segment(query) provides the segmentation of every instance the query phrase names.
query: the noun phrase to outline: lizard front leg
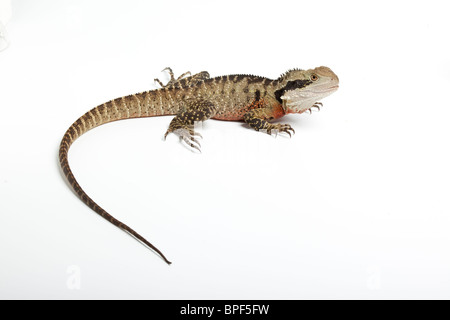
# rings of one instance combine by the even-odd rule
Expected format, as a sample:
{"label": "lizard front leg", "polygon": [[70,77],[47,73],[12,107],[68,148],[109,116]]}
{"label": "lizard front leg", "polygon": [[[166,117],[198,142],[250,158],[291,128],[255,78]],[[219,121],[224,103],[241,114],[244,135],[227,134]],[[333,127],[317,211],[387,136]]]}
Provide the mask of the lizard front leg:
{"label": "lizard front leg", "polygon": [[295,130],[288,124],[280,124],[278,123],[274,124],[267,121],[279,118],[283,116],[284,112],[281,106],[270,106],[249,110],[244,116],[244,120],[249,126],[253,128],[257,131],[264,130],[270,135],[274,132],[285,132],[291,136],[291,132],[295,134]]}
{"label": "lizard front leg", "polygon": [[202,136],[194,131],[194,123],[207,120],[215,114],[217,108],[212,103],[206,100],[189,100],[185,101],[186,107],[178,114],[173,118],[164,136],[164,140],[169,133],[173,132],[179,136],[181,140],[185,142],[188,146],[201,152],[199,143],[195,136]]}

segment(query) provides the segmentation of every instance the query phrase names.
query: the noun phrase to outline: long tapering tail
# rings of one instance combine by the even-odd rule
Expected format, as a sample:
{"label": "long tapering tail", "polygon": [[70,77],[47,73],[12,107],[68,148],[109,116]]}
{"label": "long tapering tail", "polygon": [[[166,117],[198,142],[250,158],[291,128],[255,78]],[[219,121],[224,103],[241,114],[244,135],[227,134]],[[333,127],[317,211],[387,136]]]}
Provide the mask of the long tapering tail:
{"label": "long tapering tail", "polygon": [[[101,124],[119,119],[110,119],[109,117],[108,121],[102,121],[100,112],[106,105],[102,105],[93,109],[78,119],[65,133],[61,142],[59,150],[59,158],[61,167],[68,181],[73,189],[84,203],[90,208],[114,225],[128,233],[140,241],[160,255],[166,263],[171,264],[171,262],[166,258],[162,252],[131,228],[115,218],[107,212],[92,200],[81,187],[75,178],[70,168],[68,160],[68,151],[72,143],[80,136],[88,130]],[[95,119],[96,114],[98,115],[97,123]]]}

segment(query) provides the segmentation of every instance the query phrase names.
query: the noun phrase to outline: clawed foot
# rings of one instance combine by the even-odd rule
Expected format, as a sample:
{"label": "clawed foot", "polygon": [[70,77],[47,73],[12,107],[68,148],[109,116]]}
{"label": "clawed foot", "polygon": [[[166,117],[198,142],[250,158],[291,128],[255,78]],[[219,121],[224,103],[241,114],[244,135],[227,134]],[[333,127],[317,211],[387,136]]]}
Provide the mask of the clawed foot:
{"label": "clawed foot", "polygon": [[320,108],[324,105],[320,102],[315,102],[314,105],[310,106],[312,107],[307,110],[311,113],[310,114],[312,113],[312,108],[314,108],[314,107],[318,109],[319,112],[320,110]]}
{"label": "clawed foot", "polygon": [[166,68],[161,71],[163,72],[167,70],[170,76],[170,79],[166,85],[165,85],[157,78],[153,80],[158,83],[162,88],[172,85],[183,78],[191,75],[191,72],[186,72],[181,75],[176,79],[174,78],[174,74],[171,68],[169,67]]}
{"label": "clawed foot", "polygon": [[270,124],[270,126],[267,130],[267,132],[270,136],[274,131],[275,135],[279,132],[280,133],[287,133],[291,138],[291,131],[294,135],[295,134],[295,130],[288,124]]}
{"label": "clawed foot", "polygon": [[172,131],[169,128],[166,132],[164,136],[164,140],[165,140],[168,134],[172,132],[178,135],[180,139],[180,141],[184,142],[186,145],[194,149],[199,151],[201,154],[201,146],[199,142],[195,137],[197,137],[202,138],[201,134],[197,133],[193,129],[189,128],[179,128]]}

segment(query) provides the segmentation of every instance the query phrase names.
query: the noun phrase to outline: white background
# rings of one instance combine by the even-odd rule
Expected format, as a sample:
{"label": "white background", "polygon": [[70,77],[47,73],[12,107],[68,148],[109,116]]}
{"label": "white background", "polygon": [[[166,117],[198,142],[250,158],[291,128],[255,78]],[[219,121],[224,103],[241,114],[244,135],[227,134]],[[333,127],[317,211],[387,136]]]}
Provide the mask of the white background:
{"label": "white background", "polygon": [[[0,56],[0,298],[88,299],[107,298],[183,299],[301,299],[305,298],[348,299],[450,298],[450,157],[449,153],[450,119],[450,57],[447,1],[220,1],[15,1],[11,20],[7,27],[11,44]],[[292,139],[258,133],[237,122],[208,121],[197,129],[203,136],[201,156],[185,149],[173,135],[161,140],[172,117],[125,120],[98,127],[78,139],[70,150],[70,162],[75,175],[87,193],[114,216],[131,226],[166,254],[173,263],[170,267],[152,252],[93,212],[72,193],[58,169],[58,145],[66,129],[87,110],[112,98],[155,88],[153,78],[168,79],[161,69],[171,66],[175,73],[209,71],[212,76],[245,72],[275,78],[291,67],[310,68],[322,65],[330,66],[340,77],[340,89],[325,100],[322,111],[282,118],[297,130]]]}

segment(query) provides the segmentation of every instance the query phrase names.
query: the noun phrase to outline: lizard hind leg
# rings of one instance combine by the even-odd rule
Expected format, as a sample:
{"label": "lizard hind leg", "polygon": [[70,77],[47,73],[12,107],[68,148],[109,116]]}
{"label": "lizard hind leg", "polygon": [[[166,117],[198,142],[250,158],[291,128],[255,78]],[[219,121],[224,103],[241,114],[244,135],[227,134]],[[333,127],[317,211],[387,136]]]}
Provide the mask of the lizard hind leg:
{"label": "lizard hind leg", "polygon": [[166,67],[166,68],[162,70],[162,72],[167,71],[168,71],[170,78],[170,79],[166,85],[165,85],[157,78],[153,80],[158,83],[162,88],[167,87],[172,85],[183,78],[184,77],[188,75],[191,75],[190,71],[188,71],[179,76],[177,79],[175,79],[174,74],[171,68],[170,67]]}
{"label": "lizard hind leg", "polygon": [[170,79],[166,85],[164,85],[157,77],[154,81],[158,83],[162,88],[179,85],[184,86],[195,84],[199,82],[200,81],[208,79],[210,77],[209,73],[205,71],[192,75],[190,71],[188,71],[184,73],[177,78],[175,80],[174,74],[171,68],[169,67],[168,67],[161,71],[168,71],[170,78]]}
{"label": "lizard hind leg", "polygon": [[[200,152],[201,152],[201,145],[199,141],[194,137],[197,136],[201,138],[202,138],[200,134],[196,132],[191,128],[185,127],[187,128],[177,128],[172,132],[179,136],[181,142],[184,142],[187,146]],[[166,131],[166,133],[164,137],[166,137],[168,133]]]}
{"label": "lizard hind leg", "polygon": [[201,152],[199,140],[195,138],[196,136],[201,138],[200,134],[194,131],[194,123],[207,120],[215,114],[216,108],[211,102],[204,100],[186,101],[187,106],[173,118],[164,136],[164,140],[169,133],[174,133],[179,136],[181,141],[191,148]]}

